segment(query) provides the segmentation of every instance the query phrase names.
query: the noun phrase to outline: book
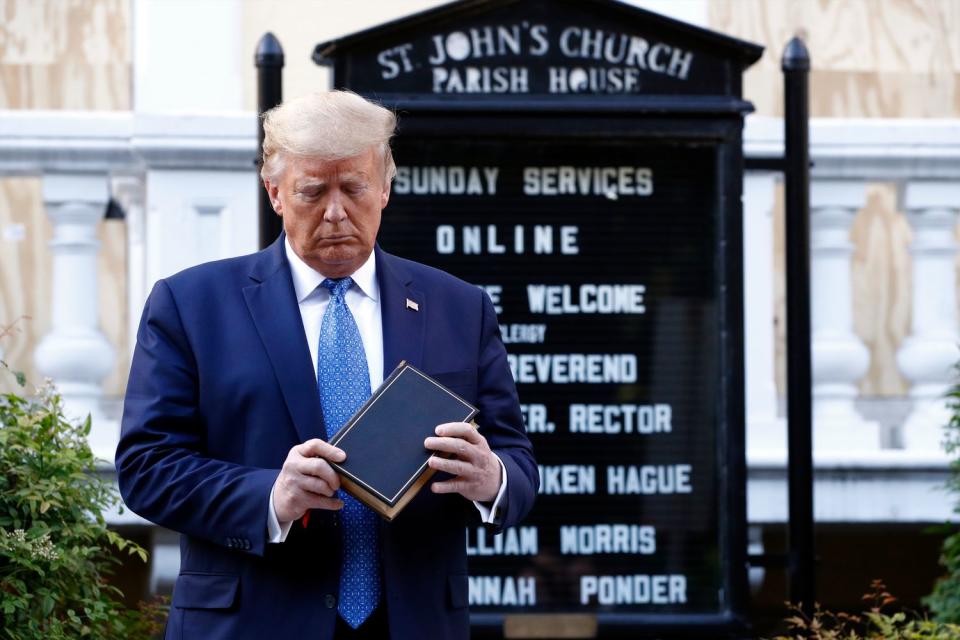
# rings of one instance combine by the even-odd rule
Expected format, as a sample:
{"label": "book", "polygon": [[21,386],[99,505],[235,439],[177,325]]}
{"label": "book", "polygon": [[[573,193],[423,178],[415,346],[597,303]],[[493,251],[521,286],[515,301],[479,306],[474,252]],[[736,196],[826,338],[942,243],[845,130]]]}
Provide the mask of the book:
{"label": "book", "polygon": [[340,477],[342,488],[389,521],[393,520],[434,474],[435,470],[428,467],[428,460],[433,455],[441,455],[424,448],[423,443],[426,437],[435,435],[436,425],[449,422],[471,422],[478,412],[476,408],[438,382],[404,361],[397,367],[347,423],[330,439],[330,443],[345,451],[347,456],[344,463],[330,463]]}

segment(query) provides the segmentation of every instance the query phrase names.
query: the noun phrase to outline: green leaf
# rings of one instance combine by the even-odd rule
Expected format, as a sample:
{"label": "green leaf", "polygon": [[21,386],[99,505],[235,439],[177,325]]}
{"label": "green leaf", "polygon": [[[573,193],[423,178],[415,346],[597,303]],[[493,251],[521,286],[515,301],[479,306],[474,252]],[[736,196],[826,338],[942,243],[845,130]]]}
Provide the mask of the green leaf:
{"label": "green leaf", "polygon": [[[34,399],[12,393],[0,394],[0,530],[0,619],[0,637],[4,640],[73,640],[80,637],[140,639],[156,637],[166,614],[162,607],[125,608],[121,591],[109,582],[112,573],[122,560],[114,551],[123,548],[123,557],[146,562],[147,552],[108,527],[102,513],[119,501],[112,484],[97,471],[87,438],[91,424],[90,419],[74,423],[64,415],[60,397],[55,390],[46,389]],[[0,385],[4,375],[16,376],[0,362]],[[21,388],[26,380],[17,376]],[[24,533],[10,537],[18,529]]]}
{"label": "green leaf", "polygon": [[55,600],[49,595],[44,595],[42,602],[41,610],[44,617],[46,617],[50,615],[55,605]]}

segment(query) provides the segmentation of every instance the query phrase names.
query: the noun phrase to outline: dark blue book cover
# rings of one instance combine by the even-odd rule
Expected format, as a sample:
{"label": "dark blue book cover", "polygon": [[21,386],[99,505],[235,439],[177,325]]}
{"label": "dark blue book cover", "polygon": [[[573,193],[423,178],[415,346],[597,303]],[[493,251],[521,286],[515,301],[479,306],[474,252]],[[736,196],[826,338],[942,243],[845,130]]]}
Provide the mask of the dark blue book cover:
{"label": "dark blue book cover", "polygon": [[358,412],[329,441],[346,452],[347,458],[342,464],[331,463],[340,476],[344,489],[388,519],[392,519],[426,482],[434,471],[426,466],[432,453],[423,446],[424,439],[435,434],[435,426],[448,422],[470,422],[479,411],[450,390],[406,362],[401,362]]}

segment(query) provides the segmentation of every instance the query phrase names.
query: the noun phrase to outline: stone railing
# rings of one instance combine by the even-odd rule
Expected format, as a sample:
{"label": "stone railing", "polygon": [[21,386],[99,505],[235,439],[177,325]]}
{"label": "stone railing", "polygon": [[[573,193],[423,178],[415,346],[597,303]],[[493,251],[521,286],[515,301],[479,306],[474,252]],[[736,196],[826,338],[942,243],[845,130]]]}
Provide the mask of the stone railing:
{"label": "stone railing", "polygon": [[[960,123],[952,121],[814,120],[812,126],[811,251],[816,459],[819,491],[846,491],[824,501],[818,496],[818,517],[842,519],[837,505],[858,503],[854,519],[898,519],[904,512],[876,492],[889,481],[927,493],[944,475],[947,464],[938,444],[946,410],[942,399],[958,349],[954,230],[960,210]],[[0,111],[0,175],[42,175],[44,204],[53,229],[52,328],[35,349],[37,369],[56,380],[72,413],[94,415],[93,446],[99,456],[110,461],[119,434],[117,420],[101,411],[101,384],[117,356],[98,327],[95,231],[111,197],[126,213],[129,335],[132,342],[144,300],[156,280],[194,263],[254,251],[256,246],[255,116],[245,113],[212,116]],[[867,372],[869,353],[852,328],[850,224],[864,203],[867,183],[875,180],[897,183],[901,209],[912,228],[912,332],[900,347],[897,363],[910,384],[910,413],[900,426],[899,448],[884,447],[877,424],[861,415],[856,383]],[[751,522],[783,520],[785,430],[774,381],[773,218],[777,173],[748,172],[744,183],[747,400]],[[782,125],[778,119],[749,118],[744,134],[747,157],[773,157],[782,154]],[[914,500],[908,518],[937,519],[950,515],[947,506]]]}
{"label": "stone railing", "polygon": [[[951,517],[949,503],[939,490],[946,476],[947,460],[939,444],[949,415],[944,397],[958,354],[958,334],[955,230],[960,212],[960,121],[914,120],[814,120],[811,124],[811,183],[810,206],[811,278],[816,516],[820,521],[941,521]],[[896,360],[899,371],[910,385],[907,416],[897,424],[895,438],[881,438],[879,424],[860,413],[864,407],[883,400],[858,397],[857,384],[870,367],[868,349],[854,331],[851,262],[853,248],[850,238],[854,217],[866,204],[867,184],[873,182],[893,183],[897,192],[897,209],[904,214],[911,231],[911,332],[898,348]],[[772,283],[771,213],[776,174],[750,173],[745,180],[746,271],[748,414],[749,509],[751,522],[785,520],[785,424],[777,415],[777,399],[773,379]],[[749,158],[782,155],[782,123],[779,119],[750,118],[745,129],[745,152]]]}
{"label": "stone railing", "polygon": [[0,176],[39,176],[42,180],[43,204],[52,229],[51,329],[37,345],[33,357],[38,372],[55,380],[64,397],[66,410],[74,416],[92,415],[91,446],[98,457],[111,462],[120,431],[115,412],[104,411],[102,383],[115,364],[117,350],[100,331],[97,268],[97,229],[112,198],[124,210],[127,229],[126,274],[130,341],[135,340],[137,322],[150,286],[159,278],[201,261],[256,250],[256,183],[255,179],[256,121],[252,114],[227,114],[220,116],[155,116],[120,113],[0,111]]}

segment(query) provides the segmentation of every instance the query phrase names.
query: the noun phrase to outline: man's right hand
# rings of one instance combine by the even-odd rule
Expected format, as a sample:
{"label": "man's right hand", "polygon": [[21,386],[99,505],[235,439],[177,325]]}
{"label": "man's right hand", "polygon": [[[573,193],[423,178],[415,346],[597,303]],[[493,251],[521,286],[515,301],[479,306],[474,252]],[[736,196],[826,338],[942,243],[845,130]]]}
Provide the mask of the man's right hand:
{"label": "man's right hand", "polygon": [[341,450],[320,439],[312,439],[294,447],[290,450],[274,486],[273,495],[273,505],[279,523],[286,523],[300,518],[310,509],[340,510],[343,506],[343,502],[333,496],[340,487],[339,477],[327,461],[343,462],[347,455]]}

